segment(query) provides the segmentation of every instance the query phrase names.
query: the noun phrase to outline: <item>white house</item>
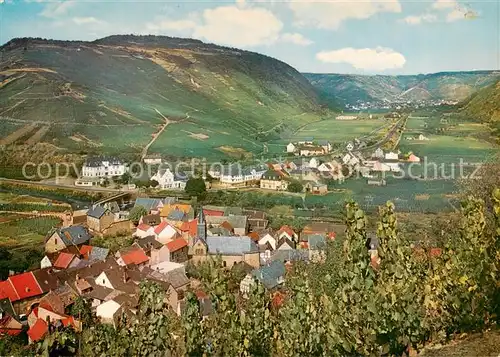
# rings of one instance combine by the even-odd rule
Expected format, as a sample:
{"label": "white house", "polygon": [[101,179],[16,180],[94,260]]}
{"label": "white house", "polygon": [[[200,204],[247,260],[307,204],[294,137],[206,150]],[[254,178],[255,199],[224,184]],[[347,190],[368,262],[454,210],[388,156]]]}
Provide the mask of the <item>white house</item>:
{"label": "white house", "polygon": [[120,176],[124,174],[127,170],[125,163],[120,160],[120,159],[112,157],[108,158],[104,157],[93,157],[87,159],[84,164],[82,168],[82,177],[93,177],[106,178]]}
{"label": "white house", "polygon": [[220,182],[229,185],[233,185],[244,184],[248,182],[255,181],[259,181],[264,173],[268,170],[267,166],[251,168],[243,168],[238,164],[223,166],[220,175]]}
{"label": "white house", "polygon": [[308,166],[310,168],[318,168],[318,167],[320,163],[320,162],[317,158],[313,158],[309,161]]}
{"label": "white house", "polygon": [[109,300],[105,302],[96,307],[96,316],[100,319],[102,323],[111,324],[115,325],[113,324],[115,323],[115,319],[118,315],[118,313],[121,307],[121,305],[113,300]]}
{"label": "white house", "polygon": [[171,225],[166,221],[164,221],[154,229],[154,233],[157,241],[163,244],[165,244],[169,242],[175,238],[178,234],[177,230]]}
{"label": "white house", "polygon": [[393,152],[389,152],[385,154],[385,159],[388,160],[398,160],[399,156],[398,153]]}
{"label": "white house", "polygon": [[353,120],[357,119],[357,116],[351,115],[341,115],[336,117],[337,120]]}
{"label": "white house", "polygon": [[261,245],[266,245],[268,242],[270,246],[271,246],[273,250],[276,249],[277,241],[271,234],[268,233],[259,239],[258,244]]}
{"label": "white house", "polygon": [[377,148],[374,152],[372,156],[373,158],[382,159],[384,158],[384,152],[381,148]]}
{"label": "white house", "polygon": [[165,168],[160,168],[156,174],[151,177],[151,180],[154,180],[158,182],[161,189],[175,189],[184,190],[188,179],[187,176],[174,175],[169,168],[163,169]]}
{"label": "white house", "polygon": [[157,165],[162,163],[162,159],[160,155],[149,155],[144,158],[144,163],[148,164],[149,165]]}
{"label": "white house", "polygon": [[342,160],[343,164],[347,165],[354,166],[358,165],[360,163],[360,159],[355,155],[353,153],[349,152],[344,156]]}
{"label": "white house", "polygon": [[40,263],[40,268],[42,269],[47,268],[52,266],[52,263],[47,255],[43,257]]}
{"label": "white house", "polygon": [[422,134],[419,134],[418,139],[420,141],[428,141],[429,139]]}
{"label": "white house", "polygon": [[144,238],[148,236],[155,235],[155,228],[146,224],[142,223],[137,226],[136,231],[134,234],[134,236],[140,238]]}
{"label": "white house", "polygon": [[354,144],[351,142],[349,142],[346,146],[346,150],[348,151],[352,151],[354,148]]}
{"label": "white house", "polygon": [[294,153],[296,149],[296,146],[292,143],[291,142],[287,145],[286,149],[287,153]]}

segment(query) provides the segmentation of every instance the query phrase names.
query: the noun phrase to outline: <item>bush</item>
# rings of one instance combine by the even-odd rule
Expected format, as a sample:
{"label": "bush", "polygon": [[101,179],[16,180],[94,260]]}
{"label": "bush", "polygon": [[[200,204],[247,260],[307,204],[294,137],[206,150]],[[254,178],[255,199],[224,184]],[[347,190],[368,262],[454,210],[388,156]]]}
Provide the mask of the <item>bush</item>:
{"label": "bush", "polygon": [[201,178],[190,178],[187,182],[186,184],[185,191],[189,196],[203,197],[206,191],[206,186],[204,180]]}
{"label": "bush", "polygon": [[288,191],[291,192],[298,193],[303,191],[303,185],[298,181],[292,181],[288,186]]}

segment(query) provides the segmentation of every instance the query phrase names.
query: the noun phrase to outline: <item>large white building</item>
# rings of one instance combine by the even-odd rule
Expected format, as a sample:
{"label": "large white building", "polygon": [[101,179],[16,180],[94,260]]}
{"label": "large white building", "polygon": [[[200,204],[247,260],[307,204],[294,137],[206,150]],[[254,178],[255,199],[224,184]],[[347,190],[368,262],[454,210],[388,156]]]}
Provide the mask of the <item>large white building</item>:
{"label": "large white building", "polygon": [[157,181],[161,189],[173,189],[184,190],[188,179],[187,175],[176,175],[168,168],[164,169],[160,168],[156,174],[151,177],[151,180]]}
{"label": "large white building", "polygon": [[86,178],[92,178],[90,177],[99,178],[107,178],[112,177],[121,176],[128,170],[124,162],[117,158],[111,157],[93,157],[87,159],[82,168],[82,173],[81,177]]}

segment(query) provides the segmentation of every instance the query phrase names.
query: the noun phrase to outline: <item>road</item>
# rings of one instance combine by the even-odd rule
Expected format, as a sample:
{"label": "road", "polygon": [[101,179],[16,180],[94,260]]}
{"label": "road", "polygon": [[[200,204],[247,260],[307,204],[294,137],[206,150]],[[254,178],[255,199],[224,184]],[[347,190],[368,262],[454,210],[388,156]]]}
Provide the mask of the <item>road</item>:
{"label": "road", "polygon": [[98,192],[112,193],[123,192],[123,190],[109,188],[95,187],[81,187],[70,185],[65,185],[53,183],[46,183],[35,181],[21,180],[4,178],[0,178],[0,183],[4,182],[6,183],[21,184],[37,186],[50,187],[66,189],[70,189],[76,191],[80,191],[87,192],[91,191]]}
{"label": "road", "polygon": [[170,123],[170,122],[171,121],[155,108],[155,111],[161,116],[162,116],[165,121],[165,122],[161,128],[157,133],[153,134],[153,138],[152,139],[143,149],[141,155],[141,160],[142,162],[147,155],[147,153],[149,148],[156,140],[166,128]]}

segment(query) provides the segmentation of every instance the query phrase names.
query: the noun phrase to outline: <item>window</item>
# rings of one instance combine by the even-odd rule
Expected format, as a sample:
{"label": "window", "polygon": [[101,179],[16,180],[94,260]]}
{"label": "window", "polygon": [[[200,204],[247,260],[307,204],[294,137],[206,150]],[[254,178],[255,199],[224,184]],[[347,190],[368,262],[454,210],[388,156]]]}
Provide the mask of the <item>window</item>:
{"label": "window", "polygon": [[227,262],[225,261],[223,261],[223,267],[227,267]]}

